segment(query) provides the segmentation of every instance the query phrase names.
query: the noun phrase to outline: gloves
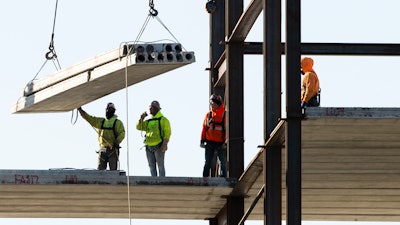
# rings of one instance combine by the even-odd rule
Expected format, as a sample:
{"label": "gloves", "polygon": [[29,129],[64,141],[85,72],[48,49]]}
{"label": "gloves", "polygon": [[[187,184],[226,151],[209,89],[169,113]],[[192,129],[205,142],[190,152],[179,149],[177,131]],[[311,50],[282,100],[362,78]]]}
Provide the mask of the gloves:
{"label": "gloves", "polygon": [[307,103],[303,101],[302,100],[301,107],[302,108],[306,108],[307,107]]}
{"label": "gloves", "polygon": [[147,112],[143,112],[145,113],[142,113],[139,120],[142,121],[143,121],[146,116],[147,118]]}
{"label": "gloves", "polygon": [[204,142],[206,141],[202,140],[200,142],[200,146],[201,148],[205,148],[206,143]]}
{"label": "gloves", "polygon": [[113,149],[119,149],[120,148],[119,143],[116,143],[116,141],[113,145]]}
{"label": "gloves", "polygon": [[168,150],[168,144],[169,140],[167,139],[165,139],[162,144],[160,148],[161,151],[164,152]]}
{"label": "gloves", "polygon": [[83,107],[81,107],[77,108],[77,109],[81,116],[83,115],[84,111],[82,108]]}

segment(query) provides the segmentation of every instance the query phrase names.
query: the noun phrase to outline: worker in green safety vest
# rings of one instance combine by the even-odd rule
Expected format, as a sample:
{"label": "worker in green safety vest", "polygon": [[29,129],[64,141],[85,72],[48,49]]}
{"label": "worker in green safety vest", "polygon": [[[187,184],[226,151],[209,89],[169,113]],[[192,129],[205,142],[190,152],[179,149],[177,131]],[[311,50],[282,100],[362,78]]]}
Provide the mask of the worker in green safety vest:
{"label": "worker in green safety vest", "polygon": [[124,140],[125,136],[125,130],[122,121],[118,119],[115,113],[116,109],[114,103],[108,103],[106,109],[106,117],[98,117],[92,116],[87,113],[79,106],[78,110],[81,116],[95,129],[98,134],[98,140],[100,147],[99,151],[97,151],[98,155],[98,163],[97,170],[106,170],[108,164],[110,170],[117,170],[118,167],[120,143]]}

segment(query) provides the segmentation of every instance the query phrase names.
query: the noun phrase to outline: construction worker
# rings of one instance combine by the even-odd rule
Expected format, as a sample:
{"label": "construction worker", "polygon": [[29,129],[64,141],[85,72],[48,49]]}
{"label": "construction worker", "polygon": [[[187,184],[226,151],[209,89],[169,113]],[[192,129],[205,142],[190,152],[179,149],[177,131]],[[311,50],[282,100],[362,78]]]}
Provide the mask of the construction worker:
{"label": "construction worker", "polygon": [[153,116],[149,119],[145,120],[144,119],[147,115],[146,111],[141,115],[139,120],[136,125],[137,130],[145,131],[146,132],[144,141],[146,149],[146,154],[148,162],[150,169],[151,176],[157,176],[156,164],[158,168],[158,173],[160,177],[165,177],[165,166],[164,160],[171,134],[171,129],[169,120],[161,113],[161,109],[160,105],[158,101],[152,101],[149,107],[150,114]]}
{"label": "construction worker", "polygon": [[205,148],[205,162],[203,170],[203,177],[209,177],[210,173],[210,170],[214,156],[214,153],[216,150],[220,165],[220,177],[226,177],[227,175],[226,161],[227,155],[225,140],[226,138],[225,126],[226,122],[225,117],[225,108],[220,95],[214,94],[210,98],[210,109],[207,113],[205,117],[203,122],[201,136],[200,147]]}
{"label": "construction worker", "polygon": [[125,136],[125,131],[124,126],[121,120],[117,119],[117,115],[115,115],[116,109],[114,103],[108,103],[106,107],[106,117],[96,117],[92,116],[87,113],[79,106],[78,110],[81,116],[94,128],[98,134],[98,140],[100,147],[98,154],[98,163],[97,170],[106,170],[108,162],[109,170],[117,170],[119,159],[119,155],[120,143],[124,140]]}
{"label": "construction worker", "polygon": [[304,75],[302,83],[301,105],[302,108],[311,107],[317,107],[320,105],[319,98],[320,91],[319,80],[317,75],[313,68],[313,66],[314,62],[312,58],[307,57],[303,57],[301,60],[301,73]]}

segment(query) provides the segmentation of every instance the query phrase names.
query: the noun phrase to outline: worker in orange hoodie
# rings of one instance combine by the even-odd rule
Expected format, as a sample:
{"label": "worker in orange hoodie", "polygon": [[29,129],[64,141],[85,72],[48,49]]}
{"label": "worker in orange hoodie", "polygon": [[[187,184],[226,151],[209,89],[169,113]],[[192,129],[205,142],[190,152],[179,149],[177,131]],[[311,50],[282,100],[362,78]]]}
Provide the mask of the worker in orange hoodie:
{"label": "worker in orange hoodie", "polygon": [[210,98],[210,109],[207,113],[204,119],[202,128],[201,137],[200,147],[205,148],[205,162],[203,172],[203,177],[209,177],[213,159],[215,150],[216,151],[220,164],[220,177],[226,177],[227,175],[226,160],[227,162],[227,153],[225,141],[226,137],[225,126],[226,122],[225,117],[225,108],[220,95],[214,94]]}
{"label": "worker in orange hoodie", "polygon": [[319,99],[319,95],[320,89],[318,76],[317,75],[313,68],[313,66],[314,62],[312,58],[307,57],[303,57],[301,60],[301,73],[304,75],[302,83],[301,105],[302,108],[311,107],[318,107],[320,104]]}

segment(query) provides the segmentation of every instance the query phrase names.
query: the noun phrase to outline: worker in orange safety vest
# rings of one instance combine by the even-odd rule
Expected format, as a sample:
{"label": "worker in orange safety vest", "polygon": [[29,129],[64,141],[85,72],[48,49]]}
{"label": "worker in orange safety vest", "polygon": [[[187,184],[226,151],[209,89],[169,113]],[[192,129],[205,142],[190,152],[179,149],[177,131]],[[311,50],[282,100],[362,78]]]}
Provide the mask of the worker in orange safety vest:
{"label": "worker in orange safety vest", "polygon": [[225,117],[225,108],[220,95],[214,94],[210,96],[210,109],[207,113],[204,119],[202,129],[201,136],[200,147],[205,148],[205,162],[203,170],[203,177],[209,177],[213,159],[215,150],[216,150],[220,165],[220,177],[226,177],[227,175],[226,160],[227,162],[227,151],[225,142],[226,138],[225,126],[226,122]]}

